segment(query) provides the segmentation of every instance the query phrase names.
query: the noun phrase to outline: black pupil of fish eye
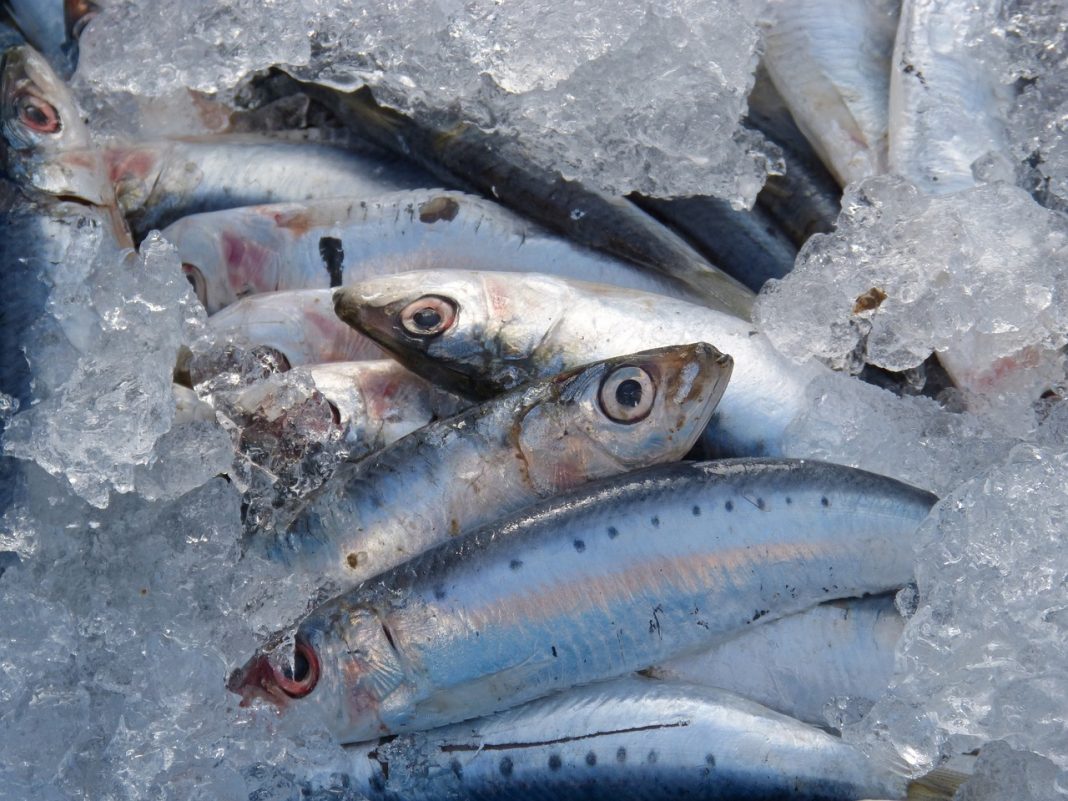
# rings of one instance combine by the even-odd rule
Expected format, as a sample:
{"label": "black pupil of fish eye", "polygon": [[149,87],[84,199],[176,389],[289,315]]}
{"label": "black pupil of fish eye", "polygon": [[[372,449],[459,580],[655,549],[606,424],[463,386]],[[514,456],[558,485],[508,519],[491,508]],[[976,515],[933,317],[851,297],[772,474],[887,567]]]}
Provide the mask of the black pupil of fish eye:
{"label": "black pupil of fish eye", "polygon": [[427,307],[416,312],[412,317],[413,321],[419,328],[426,329],[431,329],[439,325],[443,319],[441,315],[437,310]]}
{"label": "black pupil of fish eye", "polygon": [[286,665],[283,670],[284,675],[289,679],[298,682],[304,681],[307,677],[310,670],[310,665],[307,658],[300,648],[295,653],[292,666]]}
{"label": "black pupil of fish eye", "polygon": [[188,282],[195,290],[197,286],[197,283],[193,274],[189,272],[185,273],[185,277]]}
{"label": "black pupil of fish eye", "polygon": [[642,397],[642,386],[637,380],[631,379],[626,379],[619,384],[616,388],[615,395],[616,400],[622,407],[635,408],[640,404]]}

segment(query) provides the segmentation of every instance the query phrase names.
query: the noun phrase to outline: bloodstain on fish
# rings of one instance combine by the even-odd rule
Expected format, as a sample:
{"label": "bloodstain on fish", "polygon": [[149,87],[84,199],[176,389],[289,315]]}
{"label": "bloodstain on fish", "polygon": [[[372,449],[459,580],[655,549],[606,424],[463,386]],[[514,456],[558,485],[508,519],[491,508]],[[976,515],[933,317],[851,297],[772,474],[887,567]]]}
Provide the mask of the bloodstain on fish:
{"label": "bloodstain on fish", "polygon": [[344,252],[341,240],[334,237],[321,237],[319,241],[319,252],[329,276],[331,289],[342,286]]}
{"label": "bloodstain on fish", "polygon": [[454,199],[442,196],[427,201],[419,205],[419,218],[421,222],[429,224],[440,221],[451,221],[456,217],[459,211],[459,205]]}
{"label": "bloodstain on fish", "polygon": [[140,150],[119,148],[105,151],[104,157],[109,179],[113,183],[135,179],[141,181],[145,180],[154,169],[157,162],[154,154],[147,150]]}
{"label": "bloodstain on fish", "polygon": [[222,231],[221,238],[223,260],[228,269],[228,281],[235,294],[240,297],[251,292],[256,293],[272,291],[278,288],[265,278],[265,268],[268,264],[272,255],[271,251],[255,242],[228,231]]}

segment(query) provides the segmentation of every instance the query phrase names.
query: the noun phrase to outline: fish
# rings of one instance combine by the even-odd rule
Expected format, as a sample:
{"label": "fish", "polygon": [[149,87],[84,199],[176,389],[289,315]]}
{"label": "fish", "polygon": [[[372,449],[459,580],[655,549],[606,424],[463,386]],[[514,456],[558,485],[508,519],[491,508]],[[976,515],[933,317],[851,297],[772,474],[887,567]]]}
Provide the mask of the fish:
{"label": "fish", "polygon": [[443,109],[416,119],[378,102],[367,87],[347,93],[310,81],[299,82],[305,92],[331,109],[348,127],[379,146],[417,162],[448,186],[489,197],[572,241],[657,272],[685,285],[711,307],[748,320],[753,302],[753,292],[702,257],[688,243],[625,199],[606,196],[534,163],[518,141],[482,129]]}
{"label": "fish", "polygon": [[279,290],[335,287],[371,277],[415,269],[482,269],[524,272],[543,272],[694,299],[692,295],[667,280],[622,261],[574,245],[517,216],[496,203],[471,195],[439,189],[423,189],[295,203],[250,206],[182,217],[162,232],[177,248],[187,274],[195,275],[195,285],[209,314],[246,295]]}
{"label": "fish", "polygon": [[244,346],[267,346],[283,354],[289,366],[383,358],[385,352],[373,342],[338,319],[333,312],[331,290],[298,290],[249,296],[208,317],[208,328],[216,340],[226,340]]}
{"label": "fish", "polygon": [[436,182],[414,167],[371,148],[343,147],[299,137],[287,138],[281,135],[226,134],[113,145],[102,151],[120,205],[139,239],[154,229],[163,229],[184,216],[214,210],[287,201],[299,202],[332,197],[372,197],[385,192],[419,188]]}
{"label": "fish", "polygon": [[367,799],[517,801],[521,799],[578,798],[593,800],[687,798],[716,799],[791,799],[795,801],[854,801],[861,798],[905,798],[908,783],[900,766],[883,764],[837,738],[726,691],[703,686],[626,678],[572,690],[485,718],[379,742],[347,745],[348,785]]}
{"label": "fish", "polygon": [[[782,455],[785,427],[808,406],[803,390],[810,379],[825,369],[813,362],[799,366],[780,355],[766,338],[745,321],[713,309],[652,294],[534,274],[519,276],[492,272],[432,271],[407,273],[360,282],[335,291],[335,307],[339,317],[382,345],[411,370],[468,398],[485,397],[530,380],[599,359],[696,340],[705,341],[734,358],[732,379],[713,417],[706,441],[715,455]],[[402,316],[426,302],[444,302],[453,310],[448,327],[428,334],[404,326]]]}
{"label": "fish", "polygon": [[466,531],[591,480],[682,457],[691,449],[728,384],[733,360],[701,342],[610,359],[520,387],[451,418],[430,424],[366,459],[339,469],[293,526],[281,549],[283,558],[302,569],[315,570],[320,582],[347,588]]}
{"label": "fish", "polygon": [[900,10],[900,0],[772,0],[766,9],[764,67],[778,91],[787,104],[796,123],[842,186],[888,170],[888,117],[890,65]]}
{"label": "fish", "polygon": [[65,0],[3,0],[0,4],[0,19],[6,18],[25,38],[28,44],[49,61],[53,68],[69,75],[72,70],[68,68],[64,48],[66,41],[64,13]]}
{"label": "fish", "polygon": [[848,699],[851,705],[865,711],[886,692],[893,674],[895,650],[906,622],[895,608],[893,595],[829,602],[761,626],[750,628],[708,650],[664,663],[645,671],[645,675],[663,680],[721,688],[740,694],[778,712],[817,726],[830,727],[827,715],[838,700]]}
{"label": "fish", "polygon": [[1013,93],[974,44],[975,37],[997,24],[1000,3],[989,0],[903,0],[893,57],[890,84],[889,125],[889,165],[891,172],[904,176],[926,194],[940,194],[964,190],[977,184],[972,171],[973,162],[990,152],[1009,154],[1005,117]]}
{"label": "fish", "polygon": [[911,581],[917,530],[937,498],[930,493],[884,477],[843,466],[800,460],[740,460],[689,462],[646,468],[563,495],[428,551],[311,610],[292,631],[279,632],[229,678],[228,686],[246,705],[259,698],[323,724],[343,743],[434,727],[489,714],[569,688],[624,675],[711,646],[734,633],[834,599],[886,592]]}

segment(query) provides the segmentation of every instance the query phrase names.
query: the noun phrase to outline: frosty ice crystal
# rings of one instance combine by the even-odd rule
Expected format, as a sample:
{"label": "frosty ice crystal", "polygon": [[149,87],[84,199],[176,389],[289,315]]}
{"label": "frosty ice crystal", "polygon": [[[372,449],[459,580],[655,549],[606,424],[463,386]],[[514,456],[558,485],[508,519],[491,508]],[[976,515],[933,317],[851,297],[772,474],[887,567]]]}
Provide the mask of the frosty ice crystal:
{"label": "frosty ice crystal", "polygon": [[964,754],[988,741],[1003,740],[1014,748],[1032,751],[1064,768],[1068,766],[1068,666],[1063,655],[1068,627],[1068,555],[1063,544],[1063,525],[1068,516],[1068,455],[1062,442],[1058,449],[1019,445],[1006,460],[962,485],[943,499],[923,528],[916,569],[920,605],[904,631],[891,692],[876,704],[868,718],[853,728],[850,734],[890,746],[912,763],[929,764],[939,753]]}
{"label": "frosty ice crystal", "polygon": [[1068,218],[1039,206],[1021,189],[997,183],[938,197],[927,197],[901,178],[881,177],[858,183],[846,194],[836,232],[811,238],[799,255],[794,271],[781,281],[770,281],[758,299],[753,317],[781,351],[799,361],[813,354],[835,366],[857,372],[865,362],[897,372],[919,366],[930,354],[952,348],[966,369],[953,376],[1011,429],[1031,428],[1029,404],[1051,385],[1063,379],[1063,360],[1057,352],[1068,340]]}
{"label": "frosty ice crystal", "polygon": [[758,39],[751,2],[679,0],[648,6],[621,0],[587,0],[566,7],[546,2],[497,3],[490,0],[380,3],[351,0],[307,0],[297,3],[197,0],[177,7],[141,0],[112,8],[89,25],[83,39],[78,84],[96,95],[88,103],[106,115],[107,103],[131,105],[130,95],[171,96],[184,87],[227,95],[244,76],[274,64],[291,65],[301,76],[349,89],[368,83],[381,101],[405,111],[445,107],[495,133],[523,137],[535,162],[614,194],[637,190],[651,195],[715,194],[739,205],[750,205],[763,182],[765,158],[760,140],[739,128],[757,59]]}

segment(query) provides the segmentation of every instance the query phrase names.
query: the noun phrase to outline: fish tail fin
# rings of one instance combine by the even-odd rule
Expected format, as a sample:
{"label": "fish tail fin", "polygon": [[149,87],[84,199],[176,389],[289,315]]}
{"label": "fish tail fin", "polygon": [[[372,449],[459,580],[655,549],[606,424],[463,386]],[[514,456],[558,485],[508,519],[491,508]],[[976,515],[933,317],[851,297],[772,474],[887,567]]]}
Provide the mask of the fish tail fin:
{"label": "fish tail fin", "polygon": [[924,775],[910,781],[907,787],[907,801],[950,801],[964,782],[970,778],[972,771],[971,766],[975,759],[962,757],[952,760],[947,764],[935,769]]}

